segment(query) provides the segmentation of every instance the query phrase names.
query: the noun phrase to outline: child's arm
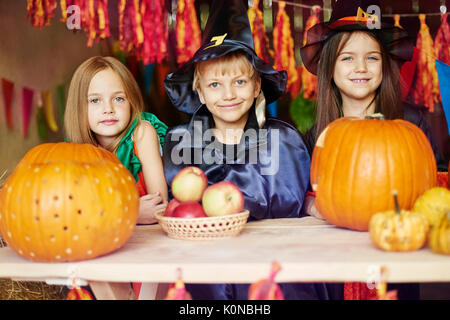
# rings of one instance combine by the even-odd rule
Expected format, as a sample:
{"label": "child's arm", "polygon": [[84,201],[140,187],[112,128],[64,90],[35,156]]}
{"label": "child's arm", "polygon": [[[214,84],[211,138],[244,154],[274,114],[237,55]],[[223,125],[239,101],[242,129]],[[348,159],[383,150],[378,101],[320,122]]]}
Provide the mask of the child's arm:
{"label": "child's arm", "polygon": [[133,137],[141,164],[148,195],[141,197],[138,223],[144,224],[155,223],[154,214],[157,211],[165,209],[168,199],[168,193],[159,146],[158,134],[151,124],[145,121],[141,121],[139,125],[137,126]]}

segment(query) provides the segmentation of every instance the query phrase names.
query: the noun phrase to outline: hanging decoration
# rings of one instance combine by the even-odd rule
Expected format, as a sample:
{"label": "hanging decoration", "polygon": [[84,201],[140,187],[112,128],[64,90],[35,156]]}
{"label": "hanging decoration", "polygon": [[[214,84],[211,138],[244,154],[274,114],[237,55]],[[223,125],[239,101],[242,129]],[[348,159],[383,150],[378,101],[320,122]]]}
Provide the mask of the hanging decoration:
{"label": "hanging decoration", "polygon": [[60,123],[63,123],[64,121],[65,105],[66,100],[65,99],[65,86],[66,85],[62,84],[56,87],[56,97],[58,109],[59,119],[60,119]]}
{"label": "hanging decoration", "polygon": [[[317,84],[317,76],[311,73],[302,65],[301,80],[303,91],[303,97],[309,100],[316,100],[318,82]],[[312,8],[312,14],[308,18],[306,22],[305,31],[304,29],[303,45],[307,44],[306,43],[307,32],[311,27],[320,22],[319,15],[321,11],[320,6],[316,6]]]}
{"label": "hanging decoration", "polygon": [[92,296],[90,292],[83,288],[77,286],[70,289],[70,290],[67,295],[65,300],[95,300],[93,296]]}
{"label": "hanging decoration", "polygon": [[273,40],[275,52],[275,63],[274,68],[278,71],[283,70],[287,70],[288,76],[287,85],[287,89],[289,92],[291,84],[298,80],[298,74],[296,68],[294,54],[294,42],[291,33],[289,18],[285,10],[285,2],[281,0],[278,4],[278,11],[276,17],[275,25],[273,31]]}
{"label": "hanging decoration", "polygon": [[269,41],[267,36],[265,27],[263,21],[263,15],[261,11],[258,7],[259,5],[259,0],[253,0],[253,4],[248,10],[248,16],[254,43],[255,53],[256,51],[257,56],[267,62],[269,62],[269,58],[274,56],[273,50],[269,49]]}
{"label": "hanging decoration", "polygon": [[37,101],[37,111],[36,118],[38,134],[41,140],[45,140],[47,137],[47,127],[45,117],[45,113],[44,111],[42,98],[41,94],[37,94],[36,97]]}
{"label": "hanging decoration", "polygon": [[251,284],[249,288],[248,299],[251,300],[285,300],[284,295],[279,285],[276,283],[275,278],[278,273],[281,269],[281,265],[277,262],[275,260],[272,264],[270,273],[268,277],[257,281]]}
{"label": "hanging decoration", "polygon": [[49,90],[45,90],[41,92],[41,95],[43,103],[43,107],[46,121],[49,129],[53,131],[53,132],[57,132],[58,130],[58,126],[55,120],[54,113],[53,102],[51,93]]}
{"label": "hanging decoration", "polygon": [[194,4],[194,0],[178,0],[177,4],[176,27],[176,31],[177,49],[176,47],[177,60],[178,66],[188,61],[194,54],[201,45],[201,32]]}
{"label": "hanging decoration", "polygon": [[168,14],[166,10],[164,10],[164,0],[141,0],[140,12],[142,19],[142,24],[144,39],[140,47],[138,47],[138,58],[143,61],[144,65],[151,63],[160,63],[167,57],[168,53],[167,42],[168,44],[168,31],[167,24]]}
{"label": "hanging decoration", "polygon": [[13,130],[12,115],[12,102],[14,87],[14,83],[4,78],[2,78],[2,85],[4,102],[7,122],[10,129]]}
{"label": "hanging decoration", "polygon": [[22,111],[23,115],[23,133],[24,139],[28,134],[29,122],[32,110],[32,106],[33,100],[34,91],[33,90],[26,87],[23,87],[22,92],[22,99],[23,107]]}
{"label": "hanging decoration", "polygon": [[377,300],[377,293],[376,288],[369,289],[367,285],[367,283],[359,282],[348,282],[344,283],[344,300]]}
{"label": "hanging decoration", "polygon": [[181,270],[179,267],[176,272],[177,272],[177,280],[175,283],[171,283],[169,287],[169,289],[165,298],[165,300],[192,300],[192,297],[190,293],[186,290],[184,282],[182,281],[182,277]]}
{"label": "hanging decoration", "polygon": [[[414,46],[413,56],[410,61],[407,61],[403,63],[399,70],[401,77],[402,99],[406,99],[411,88],[415,73],[419,57],[419,50]],[[400,15],[395,13],[394,18],[394,26],[403,29],[400,23]]]}
{"label": "hanging decoration", "polygon": [[54,17],[54,12],[57,5],[56,0],[27,0],[27,14],[26,19],[31,21],[32,26],[38,27],[40,30],[44,26],[50,26],[50,19]]}
{"label": "hanging decoration", "polygon": [[417,38],[416,46],[420,53],[417,69],[417,79],[414,92],[414,102],[417,104],[426,106],[429,110],[429,112],[434,112],[434,104],[437,102],[439,93],[438,80],[437,73],[435,65],[435,61],[433,41],[431,37],[429,29],[425,21],[425,14],[419,14],[420,28]]}
{"label": "hanging decoration", "polygon": [[119,5],[119,35],[120,49],[125,52],[131,55],[136,55],[137,60],[142,60],[145,65],[152,63],[161,63],[167,57],[168,53],[167,42],[168,44],[168,35],[167,22],[168,14],[164,9],[164,0],[120,0]]}
{"label": "hanging decoration", "polygon": [[450,65],[450,33],[449,26],[447,20],[447,13],[442,13],[442,22],[440,27],[437,32],[434,44],[435,48],[435,53],[436,59]]}
{"label": "hanging decoration", "polygon": [[110,36],[108,13],[107,8],[108,4],[108,0],[61,0],[60,3],[62,14],[61,22],[66,22],[67,18],[67,13],[66,8],[72,5],[78,6],[80,9],[80,27],[84,29],[88,39],[87,46],[91,47],[95,41],[99,41],[100,39],[104,39]]}

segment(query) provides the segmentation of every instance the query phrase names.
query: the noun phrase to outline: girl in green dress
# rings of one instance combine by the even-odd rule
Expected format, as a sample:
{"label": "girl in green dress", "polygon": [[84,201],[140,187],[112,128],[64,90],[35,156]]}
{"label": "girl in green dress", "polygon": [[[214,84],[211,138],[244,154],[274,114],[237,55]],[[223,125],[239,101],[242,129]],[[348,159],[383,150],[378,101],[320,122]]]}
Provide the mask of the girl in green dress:
{"label": "girl in green dress", "polygon": [[64,119],[65,130],[68,141],[76,143],[89,143],[106,149],[114,153],[135,178],[140,194],[140,200],[138,224],[146,224],[155,223],[154,213],[160,210],[164,210],[167,204],[168,194],[161,156],[162,146],[167,126],[151,113],[143,112],[144,104],[142,96],[138,86],[130,71],[117,58],[96,56],[90,58],[81,64],[75,72],[70,84]]}

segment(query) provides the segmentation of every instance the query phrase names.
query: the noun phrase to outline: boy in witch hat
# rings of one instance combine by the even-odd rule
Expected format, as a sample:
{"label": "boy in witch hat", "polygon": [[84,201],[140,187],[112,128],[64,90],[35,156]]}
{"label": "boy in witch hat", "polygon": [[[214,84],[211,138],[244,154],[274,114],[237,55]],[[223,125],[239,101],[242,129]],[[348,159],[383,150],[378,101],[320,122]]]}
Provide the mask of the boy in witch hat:
{"label": "boy in witch hat", "polygon": [[[274,70],[271,65],[257,57],[254,49],[245,0],[213,1],[203,36],[203,44],[189,61],[165,78],[165,87],[171,101],[178,110],[193,115],[189,123],[172,128],[166,135],[163,159],[166,178],[169,188],[175,175],[186,166],[197,166],[206,173],[209,185],[225,180],[231,181],[239,187],[245,198],[245,208],[250,211],[250,220],[277,218],[296,218],[300,216],[303,202],[309,181],[310,156],[300,134],[294,127],[279,119],[265,118],[265,103],[276,101],[286,90],[287,72]],[[248,299],[248,284],[193,284],[186,287],[195,299]],[[286,299],[330,299],[326,284],[295,284],[280,284]]]}

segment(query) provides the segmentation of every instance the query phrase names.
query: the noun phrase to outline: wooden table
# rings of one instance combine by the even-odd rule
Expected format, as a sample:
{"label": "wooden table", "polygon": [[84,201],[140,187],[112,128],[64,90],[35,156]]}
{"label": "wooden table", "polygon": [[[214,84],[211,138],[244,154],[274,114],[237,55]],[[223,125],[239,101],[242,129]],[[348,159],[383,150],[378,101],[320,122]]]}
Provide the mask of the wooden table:
{"label": "wooden table", "polygon": [[368,232],[360,232],[339,228],[312,217],[298,219],[278,219],[249,222],[238,237],[204,241],[188,241],[171,239],[162,230],[159,225],[138,226],[125,246],[115,252],[95,259],[69,263],[42,263],[28,261],[17,255],[8,247],[0,249],[0,278],[24,279],[40,281],[51,278],[68,279],[75,274],[77,278],[87,280],[98,299],[131,299],[135,297],[130,287],[129,282],[147,282],[153,284],[147,286],[146,297],[163,297],[168,285],[157,287],[158,283],[171,283],[175,281],[177,268],[181,267],[184,283],[249,283],[268,276],[272,261],[277,260],[283,267],[275,279],[279,282],[339,282],[350,281],[369,282],[376,281],[381,265],[388,269],[387,282],[450,282],[450,256],[435,254],[428,248],[412,252],[385,252],[377,249],[372,245]]}

